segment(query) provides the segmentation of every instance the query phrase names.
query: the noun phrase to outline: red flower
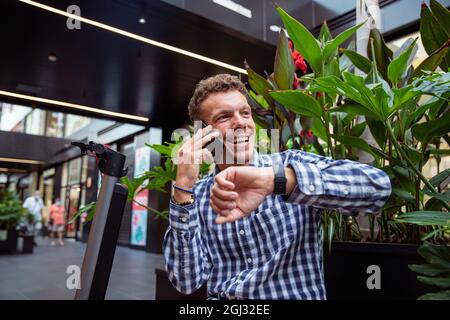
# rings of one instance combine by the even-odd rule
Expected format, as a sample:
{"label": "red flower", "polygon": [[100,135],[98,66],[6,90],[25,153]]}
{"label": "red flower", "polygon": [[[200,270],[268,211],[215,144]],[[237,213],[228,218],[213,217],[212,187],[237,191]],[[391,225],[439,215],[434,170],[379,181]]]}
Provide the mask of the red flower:
{"label": "red flower", "polygon": [[292,50],[293,46],[293,44],[291,40],[288,40],[288,44],[290,49]]}
{"label": "red flower", "polygon": [[296,50],[293,50],[292,55],[293,60],[295,61],[301,57],[300,53]]}
{"label": "red flower", "polygon": [[305,131],[307,130],[301,130],[299,134],[301,138],[304,138],[305,134],[306,131],[306,136],[308,140],[311,140],[313,138],[313,134],[311,130]]}
{"label": "red flower", "polygon": [[294,76],[293,89],[297,89],[299,86],[299,80],[295,74]]}
{"label": "red flower", "polygon": [[296,70],[301,70],[304,75],[307,71],[307,66],[303,58],[303,57],[300,56],[295,62]]}

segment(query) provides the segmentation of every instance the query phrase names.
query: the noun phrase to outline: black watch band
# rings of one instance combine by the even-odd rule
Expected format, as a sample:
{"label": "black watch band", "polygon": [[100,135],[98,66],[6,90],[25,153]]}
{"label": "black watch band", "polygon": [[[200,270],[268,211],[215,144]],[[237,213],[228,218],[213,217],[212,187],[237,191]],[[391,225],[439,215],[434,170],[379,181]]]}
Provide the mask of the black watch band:
{"label": "black watch band", "polygon": [[285,169],[284,165],[280,162],[278,161],[274,161],[273,163],[274,177],[274,194],[285,195],[286,193],[286,184],[287,180],[285,174]]}

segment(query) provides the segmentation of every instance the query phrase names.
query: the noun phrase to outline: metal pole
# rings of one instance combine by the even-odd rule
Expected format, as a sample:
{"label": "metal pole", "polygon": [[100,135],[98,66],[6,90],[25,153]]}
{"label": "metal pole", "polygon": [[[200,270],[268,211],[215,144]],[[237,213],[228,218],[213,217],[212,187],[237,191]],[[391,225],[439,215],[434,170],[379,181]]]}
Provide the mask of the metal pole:
{"label": "metal pole", "polygon": [[96,204],[96,210],[90,231],[86,250],[82,266],[81,275],[81,282],[80,289],[76,290],[75,300],[88,300],[93,280],[103,236],[114,189],[115,185],[120,179],[117,177],[111,176],[104,174],[102,178],[102,183],[97,203]]}

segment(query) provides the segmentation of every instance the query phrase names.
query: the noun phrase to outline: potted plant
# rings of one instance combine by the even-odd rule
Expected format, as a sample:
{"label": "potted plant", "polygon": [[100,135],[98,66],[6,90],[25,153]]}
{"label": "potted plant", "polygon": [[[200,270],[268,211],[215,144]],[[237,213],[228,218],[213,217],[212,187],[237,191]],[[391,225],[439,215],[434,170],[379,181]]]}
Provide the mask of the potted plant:
{"label": "potted plant", "polygon": [[[371,164],[387,172],[391,178],[393,194],[378,217],[369,216],[370,231],[365,235],[361,232],[357,219],[329,211],[323,212],[324,237],[326,241],[325,268],[328,298],[368,298],[399,299],[416,298],[427,289],[415,280],[407,265],[421,260],[415,252],[432,227],[408,224],[396,219],[404,213],[419,214],[423,211],[450,211],[449,196],[437,183],[450,177],[449,169],[428,180],[424,175],[423,168],[433,158],[439,166],[441,157],[450,154],[443,146],[449,143],[450,114],[448,107],[450,73],[434,71],[440,66],[445,72],[449,66],[449,34],[445,24],[450,17],[450,13],[436,1],[431,0],[431,9],[423,4],[421,19],[421,36],[429,56],[416,69],[410,64],[417,48],[416,40],[411,39],[395,53],[387,47],[379,30],[372,30],[366,58],[355,52],[352,43],[345,49],[338,49],[360,26],[353,27],[333,38],[325,23],[317,39],[299,22],[277,7],[291,41],[290,43],[281,31],[275,58],[273,75],[260,76],[247,67],[254,112],[259,124],[267,129],[284,128],[279,144],[287,148],[299,148],[337,159],[357,160],[361,150],[372,156]],[[381,267],[383,290],[370,290],[366,285],[368,267],[374,265]],[[311,73],[300,75],[296,67],[298,54],[302,55],[308,64]],[[369,144],[362,136],[364,131],[369,131],[375,140]],[[448,237],[441,233],[439,239],[448,244]],[[355,73],[355,67],[364,72],[365,77]]]}
{"label": "potted plant", "polygon": [[12,252],[16,250],[17,244],[17,236],[18,236],[16,228],[20,220],[25,217],[25,213],[26,211],[22,206],[21,202],[15,194],[9,191],[0,191],[0,251],[5,251]]}

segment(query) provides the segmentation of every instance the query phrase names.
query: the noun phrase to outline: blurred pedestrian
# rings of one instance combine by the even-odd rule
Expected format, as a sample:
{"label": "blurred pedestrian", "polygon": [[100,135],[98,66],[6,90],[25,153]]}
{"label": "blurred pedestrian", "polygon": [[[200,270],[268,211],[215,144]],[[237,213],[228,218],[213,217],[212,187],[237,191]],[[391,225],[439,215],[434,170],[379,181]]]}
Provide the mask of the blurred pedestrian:
{"label": "blurred pedestrian", "polygon": [[64,244],[63,238],[65,226],[65,219],[66,211],[59,198],[57,198],[54,204],[50,207],[49,218],[52,223],[51,236],[52,240],[50,245],[53,246],[55,245],[56,236],[58,236],[59,245],[63,246]]}
{"label": "blurred pedestrian", "polygon": [[[26,208],[29,214],[28,228],[28,232],[32,234],[36,239],[42,227],[42,211],[44,207],[44,203],[41,197],[41,194],[39,190],[37,190],[34,195],[27,198],[24,202],[23,207]],[[37,246],[36,240],[32,243]]]}

